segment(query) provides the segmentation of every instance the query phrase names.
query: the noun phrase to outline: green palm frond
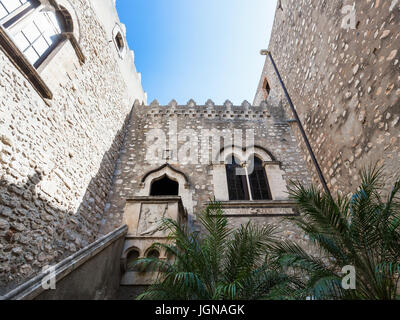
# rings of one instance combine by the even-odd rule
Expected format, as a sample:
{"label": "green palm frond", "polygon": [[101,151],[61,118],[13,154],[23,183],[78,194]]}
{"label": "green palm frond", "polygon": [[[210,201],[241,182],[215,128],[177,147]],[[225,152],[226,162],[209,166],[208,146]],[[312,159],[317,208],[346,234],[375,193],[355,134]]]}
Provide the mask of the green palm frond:
{"label": "green palm frond", "polygon": [[[307,287],[311,290],[310,294],[317,299],[395,299],[400,276],[397,269],[400,262],[400,239],[399,235],[400,223],[400,180],[396,181],[391,191],[385,198],[386,193],[382,167],[372,166],[361,171],[361,185],[351,197],[344,197],[339,194],[334,198],[321,192],[314,187],[307,188],[298,183],[293,183],[290,189],[291,198],[297,202],[301,215],[292,219],[303,232],[308,235],[320,252],[318,257],[310,256],[301,248],[293,243],[283,242],[276,246],[275,250],[282,266],[304,274],[308,279]],[[354,266],[356,271],[356,290],[343,290],[340,280],[343,276],[340,271],[347,265]]]}
{"label": "green palm frond", "polygon": [[190,233],[186,227],[180,225],[175,221],[167,219],[164,222],[164,228],[169,231],[169,244],[156,243],[154,246],[165,251],[173,258],[168,261],[157,262],[153,259],[142,259],[137,262],[158,270],[159,274],[156,281],[144,294],[140,295],[137,299],[176,299],[180,300],[197,299],[206,300],[213,299],[217,300],[226,299],[232,300],[241,299],[257,299],[267,296],[273,286],[290,283],[289,278],[282,274],[277,263],[266,263],[267,250],[272,247],[275,240],[275,227],[267,225],[260,227],[250,223],[235,230],[228,225],[228,220],[221,208],[221,204],[212,200],[210,204],[200,215],[199,220],[205,232],[201,238],[198,233]]}
{"label": "green palm frond", "polygon": [[[159,272],[156,282],[138,299],[168,299],[187,300],[192,299],[215,300],[228,299],[233,300],[248,299],[326,299],[330,300],[345,299],[398,299],[400,272],[400,180],[396,181],[390,193],[385,191],[382,169],[374,166],[361,172],[362,183],[352,196],[326,195],[314,187],[306,187],[298,183],[293,183],[290,188],[290,198],[296,201],[300,215],[288,219],[297,225],[310,239],[319,254],[312,255],[298,244],[288,240],[279,241],[276,236],[276,228],[270,225],[260,226],[250,223],[234,229],[229,226],[227,218],[218,202],[214,201],[203,211],[199,218],[204,234],[194,233],[172,220],[165,220],[165,229],[169,231],[169,244],[154,244],[173,258],[167,261],[157,261],[157,259],[142,259],[140,263]],[[356,269],[356,290],[345,290],[342,286],[342,268],[349,265]]]}

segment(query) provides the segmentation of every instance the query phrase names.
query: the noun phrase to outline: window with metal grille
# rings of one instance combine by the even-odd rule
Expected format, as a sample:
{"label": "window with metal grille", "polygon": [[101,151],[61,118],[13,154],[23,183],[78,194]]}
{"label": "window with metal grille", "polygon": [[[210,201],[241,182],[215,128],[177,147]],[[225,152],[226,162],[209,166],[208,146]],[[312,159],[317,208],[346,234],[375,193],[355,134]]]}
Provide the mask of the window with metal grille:
{"label": "window with metal grille", "polygon": [[239,175],[238,172],[241,167],[239,163],[240,163],[235,157],[231,157],[229,162],[230,163],[226,165],[227,183],[228,181],[229,200],[250,200],[248,189],[247,180],[245,175]]}
{"label": "window with metal grille", "polygon": [[254,161],[253,172],[249,176],[250,186],[253,200],[272,200],[271,192],[265,170],[262,161],[258,158],[254,156]]}

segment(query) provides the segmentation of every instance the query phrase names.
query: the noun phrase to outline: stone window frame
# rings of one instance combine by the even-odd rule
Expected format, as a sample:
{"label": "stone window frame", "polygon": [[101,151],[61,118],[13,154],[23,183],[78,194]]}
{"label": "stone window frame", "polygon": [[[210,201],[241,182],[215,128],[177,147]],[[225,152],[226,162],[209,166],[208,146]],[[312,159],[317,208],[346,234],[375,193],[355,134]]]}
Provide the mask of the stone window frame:
{"label": "stone window frame", "polygon": [[157,258],[163,257],[162,256],[162,255],[159,249],[156,248],[152,246],[150,246],[145,252],[144,256],[147,258],[150,258],[151,257],[150,253],[155,252],[157,252]]}
{"label": "stone window frame", "polygon": [[171,165],[167,163],[162,166],[153,170],[148,171],[143,177],[141,181],[140,188],[136,193],[136,196],[150,196],[151,186],[153,182],[160,179],[165,176],[172,180],[176,181],[179,185],[178,194],[181,197],[183,205],[189,215],[193,217],[194,208],[193,195],[193,191],[191,187],[187,175],[171,166]]}
{"label": "stone window frame", "polygon": [[72,28],[61,33],[60,39],[57,43],[46,55],[43,60],[37,68],[34,67],[16,45],[10,32],[2,25],[0,25],[0,48],[13,64],[28,81],[43,99],[53,99],[53,93],[41,77],[40,73],[43,69],[55,56],[66,41],[70,41],[82,66],[86,59],[79,44],[80,34],[79,22],[75,11],[68,0],[37,0],[40,4],[32,10],[27,11],[11,24],[13,28],[28,17],[34,14],[39,10],[50,8],[55,11],[56,14],[64,19],[63,24],[68,25]]}
{"label": "stone window frame", "polygon": [[[281,162],[275,160],[275,157],[268,150],[258,146],[243,148],[232,146],[233,147],[223,148],[219,153],[213,166],[213,179],[214,195],[217,201],[226,202],[237,202],[237,200],[229,200],[228,181],[226,171],[226,159],[233,155],[240,161],[243,168],[246,167],[249,160],[252,156],[256,156],[263,162],[263,166],[267,177],[272,198],[272,200],[261,200],[263,202],[288,200],[288,193],[287,184],[283,176],[284,172],[281,168]],[[251,196],[249,200],[242,200],[242,202],[254,203],[260,201],[260,200],[253,200]],[[248,183],[248,188],[250,188],[249,181]]]}
{"label": "stone window frame", "polygon": [[129,256],[132,252],[136,252],[138,255],[136,259],[137,260],[143,258],[141,255],[141,250],[135,246],[133,246],[129,248],[124,252],[124,261],[123,266],[126,271],[131,271],[135,272],[137,270],[129,270],[129,268],[128,263],[130,262],[128,258],[129,258]]}

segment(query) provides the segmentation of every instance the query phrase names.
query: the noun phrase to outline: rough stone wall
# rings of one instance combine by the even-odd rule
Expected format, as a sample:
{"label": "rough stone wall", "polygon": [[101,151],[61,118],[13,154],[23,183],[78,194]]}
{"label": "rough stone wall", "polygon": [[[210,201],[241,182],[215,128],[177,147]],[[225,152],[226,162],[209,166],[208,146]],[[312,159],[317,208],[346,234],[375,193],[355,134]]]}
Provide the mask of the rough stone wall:
{"label": "rough stone wall", "polygon": [[[196,106],[192,100],[185,106],[179,106],[173,101],[167,106],[160,106],[156,103],[146,106],[136,104],[128,128],[126,138],[117,167],[114,186],[107,206],[106,215],[102,231],[103,235],[122,224],[125,204],[126,200],[138,195],[149,196],[141,193],[143,189],[142,179],[147,174],[165,164],[167,160],[154,164],[146,160],[146,155],[153,142],[150,133],[153,129],[160,129],[167,135],[171,132],[181,134],[185,131],[191,138],[185,138],[178,142],[178,150],[190,140],[198,148],[200,157],[204,155],[201,150],[209,150],[203,147],[202,138],[205,130],[215,129],[220,131],[247,130],[254,130],[255,145],[268,149],[281,164],[284,179],[288,185],[290,180],[299,180],[307,184],[311,182],[307,167],[301,156],[294,136],[289,126],[281,117],[279,109],[264,104],[256,108],[245,102],[242,106],[233,106],[228,102],[221,106],[216,106],[210,101],[204,106]],[[183,163],[181,158],[177,158],[174,150],[168,163],[174,168],[187,176],[189,180],[188,188],[192,196],[193,209],[186,206],[190,217],[188,221],[196,221],[196,217],[215,194],[213,179],[213,166],[211,162],[201,163]],[[248,207],[249,218],[232,218],[233,223],[236,227],[245,220],[253,219]],[[275,218],[254,219],[258,223],[270,221],[274,223],[281,219]],[[290,231],[294,234],[300,234],[291,227],[282,224],[281,231]],[[173,147],[166,145],[172,151]]]}
{"label": "rough stone wall", "polygon": [[[353,191],[359,183],[358,171],[366,165],[374,162],[385,163],[388,183],[392,183],[396,173],[400,173],[400,101],[400,63],[400,0],[332,0],[328,1],[312,0],[280,0],[278,6],[269,47],[299,114],[317,158],[332,191],[342,190],[346,193]],[[266,76],[273,90],[268,98],[269,103],[284,103],[288,116],[292,117],[268,57],[267,58],[255,99],[254,104],[258,105],[264,98],[262,87]],[[313,175],[314,181],[318,182],[316,174],[299,133],[297,126],[292,124]]]}
{"label": "rough stone wall", "polygon": [[[62,81],[52,81],[47,75],[44,79],[54,94],[53,100],[43,100],[27,80],[14,66],[5,54],[0,50],[0,260],[0,294],[40,271],[43,266],[52,264],[87,245],[97,237],[124,132],[124,127],[132,107],[129,102],[129,88],[121,76],[114,48],[110,43],[103,26],[98,20],[87,0],[70,0],[79,19],[80,36],[79,43],[87,61],[82,65],[76,62],[76,57],[63,61],[63,65],[51,63],[46,68],[54,68],[63,77]],[[145,102],[143,91],[140,87],[141,95],[138,99]]]}

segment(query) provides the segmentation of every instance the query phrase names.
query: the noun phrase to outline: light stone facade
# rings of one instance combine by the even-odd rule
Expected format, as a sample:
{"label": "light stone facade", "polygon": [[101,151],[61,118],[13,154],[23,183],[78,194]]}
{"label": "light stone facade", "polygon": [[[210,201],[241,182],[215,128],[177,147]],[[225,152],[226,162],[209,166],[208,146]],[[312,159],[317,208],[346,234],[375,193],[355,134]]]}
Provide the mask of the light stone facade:
{"label": "light stone facade", "polygon": [[[149,106],[136,103],[128,125],[125,140],[114,178],[115,182],[107,208],[107,219],[104,223],[103,233],[107,233],[114,227],[119,226],[123,218],[126,199],[136,196],[150,196],[150,184],[156,179],[165,175],[179,183],[179,194],[188,213],[190,221],[195,221],[197,215],[212,198],[222,202],[228,201],[224,160],[218,159],[219,153],[225,144],[218,139],[224,135],[232,139],[228,141],[229,147],[239,142],[232,138],[236,129],[242,136],[241,144],[233,149],[225,148],[225,155],[234,154],[244,162],[246,158],[246,150],[237,151],[235,148],[253,147],[254,153],[264,161],[267,174],[275,200],[288,200],[288,195],[286,191],[290,180],[301,181],[306,184],[311,181],[304,160],[300,157],[296,139],[291,130],[279,107],[265,104],[255,107],[246,102],[239,106],[233,106],[228,100],[223,106],[217,106],[210,100],[206,105],[198,106],[192,100],[186,105],[179,105],[173,100],[168,106],[161,106],[155,101]],[[197,150],[196,156],[185,164],[185,151],[189,144],[190,151]],[[247,129],[255,135],[253,145],[245,145]],[[157,138],[165,137],[166,144],[157,146],[153,136],[154,130]],[[149,157],[151,151],[158,152],[159,157],[155,159]],[[172,151],[168,160],[162,152],[167,150]],[[218,141],[218,147],[214,146]]]}
{"label": "light stone facade", "polygon": [[[392,185],[400,170],[400,62],[400,2],[396,0],[332,0],[328,1],[312,0],[279,0],[269,47],[303,124],[317,159],[332,192],[340,190],[346,194],[355,190],[359,183],[359,170],[368,165],[377,162],[385,165],[388,186]],[[270,61],[267,57],[254,102],[258,106],[266,97],[266,82],[270,85],[271,91],[267,99],[267,103],[282,103],[289,118],[293,117]],[[294,122],[292,127],[297,137],[315,183],[319,183],[318,177],[297,126]]]}
{"label": "light stone facade", "polygon": [[0,269],[0,295],[20,282],[38,273],[43,266],[52,264],[88,245],[97,238],[108,193],[111,187],[115,165],[123,139],[125,126],[135,100],[146,103],[146,95],[141,86],[140,75],[136,70],[133,61],[133,53],[129,50],[123,33],[124,53],[118,51],[112,39],[115,26],[125,30],[118,18],[113,0],[58,0],[54,1],[68,10],[74,23],[74,36],[84,56],[84,62],[79,59],[72,41],[63,40],[37,70],[37,74],[51,91],[52,99],[42,97],[28,78],[0,46]]}
{"label": "light stone facade", "polygon": [[[220,201],[231,226],[237,228],[242,224],[251,221],[259,225],[268,224],[275,225],[281,239],[292,239],[308,249],[309,244],[305,236],[291,223],[283,218],[298,214],[288,196],[288,186],[291,181],[299,181],[308,186],[311,182],[310,175],[301,154],[295,137],[279,105],[275,105],[263,103],[259,106],[251,106],[246,100],[241,106],[234,106],[228,99],[224,105],[217,106],[210,100],[204,105],[198,105],[192,100],[185,105],[179,105],[174,99],[169,105],[160,106],[156,100],[148,106],[136,102],[127,126],[127,130],[114,178],[114,183],[107,206],[101,232],[106,234],[126,222],[132,234],[127,235],[121,265],[126,266],[127,256],[130,251],[136,251],[138,257],[144,257],[154,243],[161,240],[140,233],[140,222],[139,213],[145,210],[147,201],[154,201],[151,192],[152,184],[165,176],[179,184],[178,193],[188,217],[188,227],[193,230],[202,231],[197,218],[212,198]],[[249,163],[250,156],[254,155],[261,160],[268,180],[273,200],[255,200],[231,201],[229,197],[225,158],[233,154],[242,164]],[[121,281],[122,286],[147,283],[152,276],[126,270]],[[158,254],[165,259],[163,252]],[[159,210],[152,206],[153,211]],[[248,138],[253,135],[254,140]]]}

